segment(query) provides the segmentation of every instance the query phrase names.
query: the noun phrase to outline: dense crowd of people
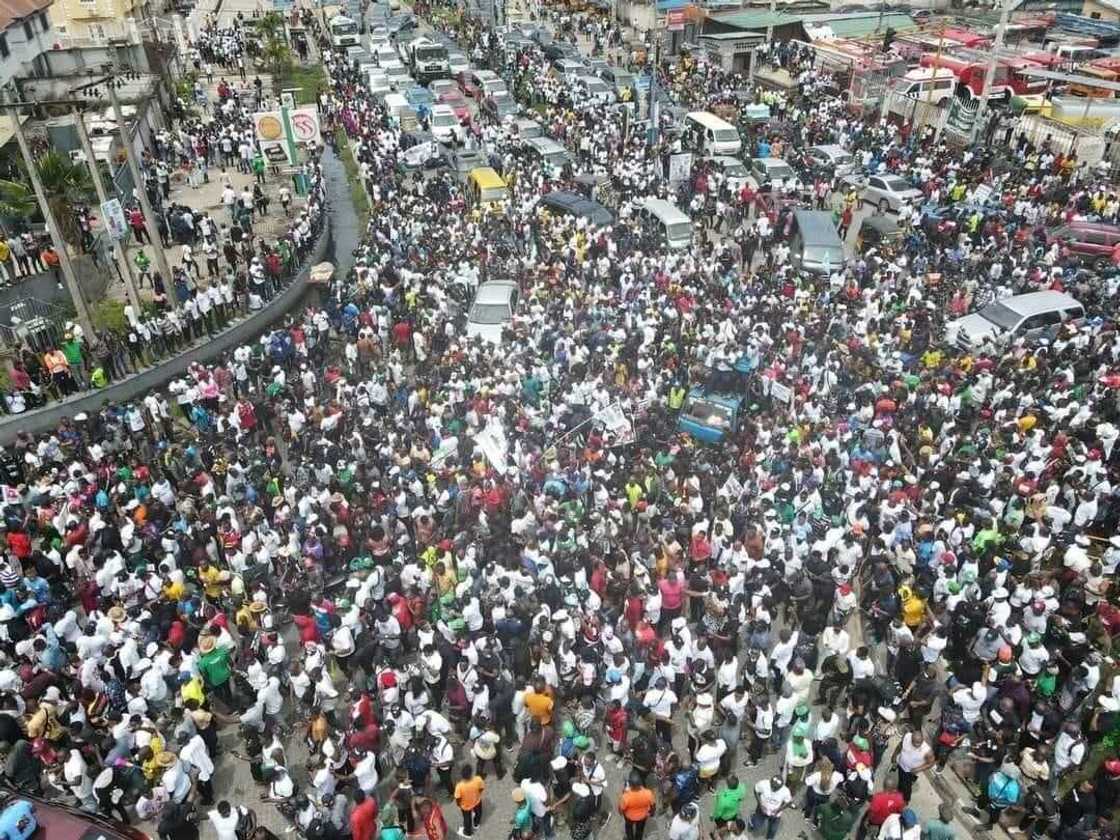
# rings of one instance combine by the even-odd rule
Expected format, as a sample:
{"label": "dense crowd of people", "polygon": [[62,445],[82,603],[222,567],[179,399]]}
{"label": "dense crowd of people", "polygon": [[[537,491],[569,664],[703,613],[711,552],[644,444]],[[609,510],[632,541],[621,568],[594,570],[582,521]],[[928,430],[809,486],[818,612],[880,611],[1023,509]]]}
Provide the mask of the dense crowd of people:
{"label": "dense crowd of people", "polygon": [[[787,819],[809,820],[824,839],[951,840],[963,817],[1057,840],[1112,837],[1120,790],[1120,680],[1113,675],[1112,639],[1120,624],[1112,578],[1120,561],[1116,488],[1120,344],[1107,308],[1115,283],[1044,240],[1049,224],[1115,217],[1118,193],[1100,172],[1052,149],[1023,143],[961,150],[858,115],[815,93],[825,80],[796,50],[772,49],[801,87],[771,100],[776,121],[743,129],[749,143],[794,154],[807,143],[843,143],[866,171],[899,173],[941,204],[970,202],[984,185],[996,197],[951,237],[936,239],[905,213],[898,243],[869,248],[822,277],[796,269],[789,258],[790,209],[819,198],[844,218],[848,190],[833,180],[766,202],[700,163],[681,184],[667,184],[665,159],[688,144],[665,111],[653,144],[622,107],[595,110],[566,94],[536,46],[503,52],[482,22],[437,5],[430,13],[470,54],[488,57],[573,161],[550,170],[526,154],[504,122],[483,125],[480,141],[510,189],[497,208],[474,205],[451,171],[417,174],[398,165],[401,129],[357,72],[319,36],[330,88],[319,98],[324,119],[345,128],[372,210],[353,269],[336,276],[319,301],[215,365],[202,365],[140,402],[75,416],[42,438],[23,434],[0,453],[5,554],[0,576],[0,743],[7,744],[4,779],[21,791],[65,797],[88,811],[154,824],[161,838],[193,838],[207,822],[220,839],[273,836],[261,818],[274,807],[303,837],[443,840],[450,830],[585,840],[614,817],[632,840],[660,821],[671,839],[776,837]],[[1087,307],[1084,322],[1058,324],[1040,340],[960,350],[940,340],[944,321],[979,297],[1063,288]],[[719,444],[701,445],[677,427],[689,389],[717,381],[743,394],[742,417]],[[657,67],[663,86],[691,107],[720,104],[746,81],[692,59]],[[519,302],[497,345],[467,335],[472,294],[489,280],[514,280]],[[542,191],[585,188],[589,173],[609,186],[617,215],[606,227],[540,209]],[[633,212],[651,194],[688,207],[695,230],[692,248],[672,251]],[[975,803],[922,808],[915,790],[950,767],[974,787]],[[618,46],[609,29],[554,10],[558,32]],[[213,780],[245,761],[260,794],[237,801]],[[512,825],[495,824],[493,785],[512,776]],[[305,222],[314,237],[326,196],[315,164]],[[240,42],[212,25],[200,61]],[[233,137],[246,114],[227,112]],[[192,122],[176,126],[184,149]]]}

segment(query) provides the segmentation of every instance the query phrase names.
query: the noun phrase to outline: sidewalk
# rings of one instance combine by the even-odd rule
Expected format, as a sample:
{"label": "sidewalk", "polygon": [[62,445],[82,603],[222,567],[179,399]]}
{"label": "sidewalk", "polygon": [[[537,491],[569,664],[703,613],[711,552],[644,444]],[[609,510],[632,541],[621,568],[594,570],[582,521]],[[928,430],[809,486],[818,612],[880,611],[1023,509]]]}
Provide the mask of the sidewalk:
{"label": "sidewalk", "polygon": [[[207,212],[218,226],[230,227],[230,217],[220,200],[225,186],[228,182],[238,196],[246,186],[252,191],[255,175],[242,173],[234,166],[224,171],[219,164],[208,168],[207,179],[197,187],[189,185],[186,172],[179,168],[172,169],[169,197],[163,201],[165,207],[175,204],[187,206],[197,213]],[[306,204],[306,199],[296,194],[291,177],[282,173],[289,167],[282,165],[277,175],[266,169],[263,189],[270,202],[268,214],[255,217],[252,227],[254,236],[272,242],[287,232],[291,218],[297,217]],[[152,270],[156,270],[155,248],[161,247],[159,243],[141,245],[131,235],[126,246],[128,260],[133,269],[134,280],[139,281],[139,273],[136,269],[135,256],[142,249],[152,263]],[[194,259],[199,267],[198,285],[203,288],[207,287],[206,264],[201,241],[197,240],[192,247]],[[182,245],[171,241],[169,248],[161,248],[171,269],[182,264]],[[114,272],[107,294],[109,299],[126,301],[125,287]],[[292,197],[289,213],[290,217],[285,216],[278,197],[282,186],[287,186]],[[218,102],[217,85],[224,75],[216,71],[207,92],[213,107]],[[152,288],[146,285],[137,291],[144,302],[152,300]],[[271,91],[271,77],[267,74],[260,74],[266,94]],[[225,78],[229,84],[240,88],[240,79],[236,75]],[[224,271],[226,264],[219,245],[220,270]],[[256,74],[249,74],[249,86]]]}

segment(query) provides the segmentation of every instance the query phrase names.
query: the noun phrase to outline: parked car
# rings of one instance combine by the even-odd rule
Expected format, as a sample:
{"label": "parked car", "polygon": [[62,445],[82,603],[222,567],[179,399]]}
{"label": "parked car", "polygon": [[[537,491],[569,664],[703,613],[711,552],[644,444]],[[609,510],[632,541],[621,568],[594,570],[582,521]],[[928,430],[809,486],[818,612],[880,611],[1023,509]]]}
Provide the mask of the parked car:
{"label": "parked car", "polygon": [[482,100],[481,111],[496,121],[501,121],[508,117],[515,116],[518,112],[518,106],[514,99],[507,93],[498,93]]}
{"label": "parked car", "polygon": [[852,174],[857,169],[857,162],[853,155],[841,146],[833,144],[810,146],[805,153],[807,168],[815,175],[821,174],[831,177],[844,177]]}
{"label": "parked car", "polygon": [[723,176],[730,189],[737,192],[749,181],[750,174],[746,165],[736,157],[723,155],[706,158]]}
{"label": "parked car", "polygon": [[749,167],[749,181],[753,189],[760,190],[800,191],[802,184],[793,168],[783,158],[753,158]]}
{"label": "parked car", "polygon": [[0,811],[22,802],[30,805],[38,827],[32,837],[53,840],[150,840],[149,835],[138,829],[114,819],[67,805],[23,793],[2,789],[0,793]]}
{"label": "parked car", "polygon": [[472,114],[469,105],[457,87],[455,90],[446,92],[439,97],[439,103],[449,106],[453,111],[462,124],[472,124]]}
{"label": "parked car", "polygon": [[407,68],[399,64],[386,68],[386,73],[389,81],[394,90],[399,91],[404,90],[414,82],[408,72]]}
{"label": "parked car", "polygon": [[423,87],[418,86],[414,86],[405,90],[405,96],[409,103],[415,110],[420,119],[425,119],[430,112],[435,101],[430,91]]}
{"label": "parked car", "polygon": [[606,82],[613,87],[617,95],[621,97],[626,90],[633,90],[635,87],[635,77],[633,73],[619,68],[610,67],[600,71],[598,75]]}
{"label": "parked car", "polygon": [[387,29],[392,37],[400,38],[409,34],[417,28],[417,22],[415,17],[410,13],[405,13],[389,18],[387,22]]}
{"label": "parked car", "polygon": [[1084,307],[1074,298],[1064,293],[1055,291],[1044,291],[1006,297],[994,301],[976,312],[946,323],[945,338],[947,343],[967,352],[977,350],[990,340],[1001,345],[1021,337],[1033,343],[1046,338],[1052,338],[1062,323],[1080,324],[1085,318]]}
{"label": "parked car", "polygon": [[1075,221],[1053,229],[1047,232],[1048,245],[1058,241],[1080,260],[1092,263],[1098,267],[1104,267],[1111,264],[1113,250],[1120,241],[1120,226],[1079,221]]}
{"label": "parked car", "polygon": [[472,68],[469,59],[462,53],[449,51],[448,60],[449,73],[454,78],[459,78],[461,74],[467,72]]}
{"label": "parked car", "polygon": [[469,338],[480,337],[486,341],[497,344],[501,342],[503,328],[512,321],[517,304],[519,291],[516,281],[491,281],[481,284],[477,289],[474,301],[468,314],[466,331]]}
{"label": "parked car", "polygon": [[540,198],[539,206],[552,213],[579,217],[584,218],[595,225],[603,226],[612,224],[614,219],[613,213],[600,203],[574,192],[566,191],[555,191],[546,194]]}
{"label": "parked car", "polygon": [[449,155],[449,167],[459,180],[465,181],[471,171],[488,165],[488,160],[478,149],[456,149]]}
{"label": "parked car", "polygon": [[860,195],[860,199],[863,204],[875,206],[884,212],[891,211],[896,212],[904,205],[911,205],[919,203],[925,198],[921,190],[915,188],[905,179],[895,176],[881,176],[875,175],[866,179],[866,183]]}
{"label": "parked car", "polygon": [[483,95],[483,82],[489,79],[498,79],[499,77],[493,71],[485,70],[469,70],[460,75],[459,84],[462,91],[466,96],[480,99]]}
{"label": "parked car", "polygon": [[575,83],[575,87],[578,92],[577,98],[600,105],[613,104],[616,100],[616,95],[613,89],[597,76],[580,76]]}
{"label": "parked car", "polygon": [[459,93],[459,88],[457,83],[451,79],[435,79],[428,83],[427,88],[436,101],[441,101],[444,94],[451,92]]}
{"label": "parked car", "polygon": [[467,135],[467,130],[456,115],[452,108],[445,104],[436,104],[431,107],[429,118],[429,124],[431,132],[440,143],[464,142]]}

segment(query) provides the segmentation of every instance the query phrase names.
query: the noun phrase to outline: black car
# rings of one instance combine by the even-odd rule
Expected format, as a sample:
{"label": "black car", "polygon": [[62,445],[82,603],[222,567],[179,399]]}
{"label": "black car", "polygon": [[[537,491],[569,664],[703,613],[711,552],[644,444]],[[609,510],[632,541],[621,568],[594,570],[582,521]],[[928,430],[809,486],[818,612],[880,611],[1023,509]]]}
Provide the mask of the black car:
{"label": "black car", "polygon": [[612,224],[614,220],[613,213],[600,203],[573,192],[567,191],[554,191],[543,196],[540,200],[540,206],[546,208],[549,212],[585,218],[594,225],[603,226]]}
{"label": "black car", "polygon": [[415,17],[410,13],[406,13],[389,18],[386,25],[389,32],[390,36],[400,36],[413,32],[417,27],[417,22]]}

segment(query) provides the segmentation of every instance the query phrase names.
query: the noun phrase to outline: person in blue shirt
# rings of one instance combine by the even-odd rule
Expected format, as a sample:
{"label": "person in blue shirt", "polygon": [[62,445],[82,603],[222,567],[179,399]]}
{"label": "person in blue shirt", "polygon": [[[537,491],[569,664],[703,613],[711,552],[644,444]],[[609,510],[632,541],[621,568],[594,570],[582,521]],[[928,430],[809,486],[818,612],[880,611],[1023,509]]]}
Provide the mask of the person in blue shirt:
{"label": "person in blue shirt", "polygon": [[17,800],[5,808],[0,814],[0,840],[26,840],[32,836],[38,828],[38,824],[34,814],[33,806],[27,800]]}
{"label": "person in blue shirt", "polygon": [[67,664],[67,656],[61,648],[60,642],[51,624],[43,624],[43,635],[35,639],[34,646],[40,666],[45,670],[58,672]]}

